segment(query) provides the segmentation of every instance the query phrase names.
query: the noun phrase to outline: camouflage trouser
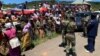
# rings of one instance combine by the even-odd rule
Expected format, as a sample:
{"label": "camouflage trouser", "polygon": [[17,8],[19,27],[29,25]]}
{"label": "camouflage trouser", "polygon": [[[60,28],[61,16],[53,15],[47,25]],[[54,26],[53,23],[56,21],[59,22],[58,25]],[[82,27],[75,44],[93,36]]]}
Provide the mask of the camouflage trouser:
{"label": "camouflage trouser", "polygon": [[46,36],[50,38],[51,38],[53,34],[52,34],[51,30],[47,29],[45,29],[46,32]]}
{"label": "camouflage trouser", "polygon": [[87,36],[87,28],[86,25],[83,29],[83,36]]}
{"label": "camouflage trouser", "polygon": [[75,34],[73,34],[67,33],[65,39],[65,40],[67,44],[66,48],[66,52],[70,52],[69,51],[71,48],[74,53],[75,51],[75,43],[76,45],[75,40]]}
{"label": "camouflage trouser", "polygon": [[64,43],[66,43],[65,38],[66,35],[64,30],[62,30],[62,43],[66,44]]}

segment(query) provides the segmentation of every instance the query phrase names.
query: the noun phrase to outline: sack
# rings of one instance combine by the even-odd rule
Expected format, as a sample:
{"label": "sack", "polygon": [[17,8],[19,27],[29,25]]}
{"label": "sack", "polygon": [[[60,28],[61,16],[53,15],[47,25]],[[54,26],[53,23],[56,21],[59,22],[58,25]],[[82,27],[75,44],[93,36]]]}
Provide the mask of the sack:
{"label": "sack", "polygon": [[67,32],[66,37],[66,39],[70,40],[74,40],[75,39],[75,35],[73,34],[68,34]]}
{"label": "sack", "polygon": [[10,45],[12,49],[16,48],[16,47],[20,46],[20,42],[18,38],[16,37],[14,38],[12,38],[9,42]]}

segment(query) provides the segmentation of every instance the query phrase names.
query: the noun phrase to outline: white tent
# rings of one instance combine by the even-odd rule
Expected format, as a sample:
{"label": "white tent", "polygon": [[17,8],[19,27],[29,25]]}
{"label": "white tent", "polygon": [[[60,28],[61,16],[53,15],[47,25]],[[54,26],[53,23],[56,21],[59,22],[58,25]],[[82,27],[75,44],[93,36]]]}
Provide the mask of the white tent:
{"label": "white tent", "polygon": [[76,1],[72,2],[72,4],[90,4],[88,3],[84,0],[74,0]]}

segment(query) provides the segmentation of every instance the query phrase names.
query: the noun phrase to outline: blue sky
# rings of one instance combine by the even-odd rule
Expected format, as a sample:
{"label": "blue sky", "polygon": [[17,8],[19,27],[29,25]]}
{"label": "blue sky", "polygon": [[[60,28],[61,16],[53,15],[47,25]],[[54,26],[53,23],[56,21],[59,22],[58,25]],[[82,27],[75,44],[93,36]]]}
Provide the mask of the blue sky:
{"label": "blue sky", "polygon": [[34,0],[1,0],[2,2],[7,4],[10,3],[22,3],[26,1],[30,1],[29,2]]}
{"label": "blue sky", "polygon": [[[39,1],[39,0],[1,0],[4,3],[8,4],[8,3],[22,3],[26,1],[29,1],[30,2],[30,1]],[[98,2],[99,1],[100,2],[100,0],[87,0],[87,1],[95,1],[95,2]],[[63,0],[63,1],[68,1],[68,0]],[[60,0],[61,2],[62,0]],[[70,0],[69,0],[70,1]],[[74,0],[73,1],[74,1]]]}

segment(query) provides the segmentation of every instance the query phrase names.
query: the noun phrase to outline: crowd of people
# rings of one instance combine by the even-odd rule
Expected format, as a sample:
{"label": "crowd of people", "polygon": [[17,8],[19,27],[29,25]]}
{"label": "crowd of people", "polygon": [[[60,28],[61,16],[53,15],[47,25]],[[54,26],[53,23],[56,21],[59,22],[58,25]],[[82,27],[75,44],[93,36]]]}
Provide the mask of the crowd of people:
{"label": "crowd of people", "polygon": [[[0,51],[1,55],[17,56],[20,56],[21,55],[21,51],[25,51],[27,47],[30,47],[28,46],[32,45],[32,41],[38,38],[42,39],[43,38],[46,36],[52,36],[52,32],[62,33],[61,32],[61,21],[64,17],[65,18],[62,14],[64,13],[64,10],[60,7],[62,6],[56,6],[51,10],[47,5],[44,4],[40,6],[43,7],[44,7],[48,9],[49,10],[45,10],[40,8],[40,12],[39,10],[34,10],[36,11],[32,14],[25,15],[24,13],[20,15],[16,14],[15,15],[12,11],[11,14],[3,14],[3,12],[2,15],[4,16],[1,16],[0,21],[0,49],[3,49],[1,50]],[[2,12],[2,9],[1,11]]]}
{"label": "crowd of people", "polygon": [[[74,48],[75,50],[75,29],[77,28],[75,22],[75,13],[84,11],[87,12],[90,10],[88,9],[80,9],[82,8],[74,10],[72,9],[74,8],[65,7],[64,5],[58,4],[51,5],[47,3],[40,3],[39,6],[40,6],[40,10],[35,10],[33,14],[25,15],[24,13],[20,15],[12,13],[10,14],[3,14],[3,15],[0,19],[0,51],[1,55],[17,56],[21,56],[21,51],[25,51],[27,47],[30,47],[28,46],[32,45],[32,40],[34,40],[38,38],[43,39],[41,38],[45,38],[45,36],[51,36],[53,31],[54,32],[55,32],[59,34],[62,33],[62,38],[64,39],[64,43],[68,45],[67,47],[66,45],[66,52],[70,52],[69,51],[70,44],[72,44],[72,50],[75,51]],[[88,49],[90,48],[90,47],[92,44],[88,45],[85,48],[91,52],[95,50],[94,49],[94,47],[91,47],[93,50]],[[95,19],[94,22],[92,19],[90,23],[92,24],[92,20],[93,22],[93,25],[90,26],[90,24],[88,27],[89,29],[93,27],[94,27],[94,23],[97,21]],[[92,41],[94,44],[94,40],[90,38],[88,38],[88,44]],[[87,32],[88,33],[88,37],[91,37],[90,33],[91,35],[92,33],[90,32],[92,29]],[[97,36],[95,35],[91,36],[94,38]],[[93,19],[94,19],[94,15],[93,17],[90,18]],[[96,27],[95,29],[92,31],[96,31]],[[46,8],[47,9],[42,9],[42,8]],[[66,38],[67,37],[69,38]]]}

